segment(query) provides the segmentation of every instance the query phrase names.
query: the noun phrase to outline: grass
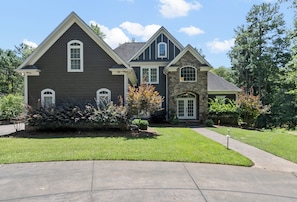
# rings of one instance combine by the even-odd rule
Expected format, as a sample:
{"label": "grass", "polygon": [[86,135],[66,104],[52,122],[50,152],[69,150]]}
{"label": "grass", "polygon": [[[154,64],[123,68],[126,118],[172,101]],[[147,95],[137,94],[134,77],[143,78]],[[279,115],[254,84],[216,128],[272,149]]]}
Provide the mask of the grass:
{"label": "grass", "polygon": [[198,134],[194,131],[188,128],[154,128],[158,134],[157,136],[147,137],[141,137],[137,138],[120,136],[116,137],[90,137],[36,138],[0,138],[0,164],[9,163],[32,162],[53,161],[86,160],[133,160],[156,161],[194,162],[198,162],[220,164],[225,164],[245,166],[251,166],[252,162],[245,157],[233,151],[227,149],[223,146]]}
{"label": "grass", "polygon": [[264,131],[248,130],[237,128],[218,127],[220,128],[208,128],[221,134],[227,135],[228,131],[226,130],[230,129],[230,136],[235,139],[253,146],[288,160],[297,163],[297,135],[296,131],[288,131],[283,129],[265,130]]}

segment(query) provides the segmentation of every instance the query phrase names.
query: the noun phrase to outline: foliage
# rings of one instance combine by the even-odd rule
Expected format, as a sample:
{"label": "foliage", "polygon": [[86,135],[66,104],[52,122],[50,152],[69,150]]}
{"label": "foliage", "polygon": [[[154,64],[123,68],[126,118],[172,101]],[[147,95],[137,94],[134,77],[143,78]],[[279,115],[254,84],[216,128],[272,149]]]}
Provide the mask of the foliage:
{"label": "foliage", "polygon": [[96,35],[103,39],[107,38],[106,37],[106,34],[105,34],[101,31],[99,26],[97,25],[99,24],[95,24],[95,25],[91,23],[90,26],[92,30],[96,33]]}
{"label": "foliage", "polygon": [[204,123],[206,127],[213,127],[214,123],[212,119],[206,119]]}
{"label": "foliage", "polygon": [[284,66],[290,58],[290,54],[289,49],[290,45],[285,26],[284,15],[279,13],[279,4],[263,3],[262,4],[253,6],[247,15],[246,18],[247,25],[239,26],[235,31],[236,36],[235,39],[235,44],[229,53],[229,56],[232,62],[232,68],[236,76],[236,85],[245,87],[246,93],[252,88],[253,88],[254,95],[259,95],[261,100],[265,105],[273,102],[273,94],[278,91],[278,87],[277,82],[280,76],[279,69]]}
{"label": "foliage", "polygon": [[153,85],[141,84],[138,88],[130,85],[129,88],[128,92],[127,101],[129,112],[129,113],[132,117],[133,115],[138,117],[145,116],[152,114],[156,111],[160,109],[161,109],[161,105],[164,99],[162,96],[160,96],[158,91],[156,91],[154,86]]}
{"label": "foliage", "polygon": [[231,68],[227,68],[223,66],[218,67],[220,68],[214,68],[210,70],[213,73],[219,76],[232,83],[235,83],[235,78],[234,78],[235,76],[233,70]]}
{"label": "foliage", "polygon": [[231,100],[227,98],[221,99],[223,98],[219,98],[211,99],[210,97],[209,102],[209,118],[213,119],[215,122],[219,122],[223,124],[233,124],[233,125],[238,123],[239,113],[239,107]]}
{"label": "foliage", "polygon": [[10,95],[0,97],[0,120],[10,120],[15,118],[19,116],[24,111],[24,107],[23,103],[24,101],[23,96],[8,94]]}
{"label": "foliage", "polygon": [[129,121],[127,115],[127,111],[126,107],[122,106],[116,106],[112,104],[103,109],[97,108],[90,104],[83,106],[76,105],[70,104],[65,104],[64,106],[58,107],[34,109],[30,108],[27,117],[28,125],[34,128],[39,129],[78,129],[82,128],[101,129],[119,128],[124,130],[128,128]]}
{"label": "foliage", "polygon": [[256,121],[260,114],[266,113],[269,109],[269,107],[264,107],[261,102],[260,97],[261,96],[254,96],[253,93],[250,93],[250,94],[242,92],[239,96],[237,101],[240,109],[240,116],[243,122],[247,123],[248,126],[255,126]]}
{"label": "foliage", "polygon": [[16,55],[14,51],[8,50],[5,51],[0,49],[0,94],[8,94],[21,93],[22,91],[22,85],[23,81],[22,77],[18,73],[14,71],[16,67],[20,65],[21,61],[19,57]]}
{"label": "foliage", "polygon": [[143,130],[147,130],[149,123],[147,120],[136,119],[135,118],[132,122],[133,125],[137,125],[139,129]]}

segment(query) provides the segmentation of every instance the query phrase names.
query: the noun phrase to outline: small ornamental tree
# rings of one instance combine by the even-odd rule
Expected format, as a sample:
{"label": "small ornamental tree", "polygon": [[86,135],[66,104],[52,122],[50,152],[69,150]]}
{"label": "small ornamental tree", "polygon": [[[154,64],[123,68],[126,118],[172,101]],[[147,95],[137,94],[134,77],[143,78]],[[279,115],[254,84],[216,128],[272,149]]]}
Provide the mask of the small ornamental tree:
{"label": "small ornamental tree", "polygon": [[161,105],[164,99],[162,96],[160,96],[158,91],[156,91],[154,85],[142,84],[137,88],[138,87],[129,86],[129,89],[127,98],[127,102],[129,111],[129,115],[134,116],[140,117],[143,116],[148,116],[152,114],[156,111],[160,109],[161,109]]}
{"label": "small ornamental tree", "polygon": [[270,108],[266,106],[266,107],[263,106],[259,95],[258,96],[254,96],[253,93],[252,89],[250,94],[242,92],[239,96],[237,102],[240,108],[240,116],[243,122],[245,122],[250,126],[255,126],[257,119],[260,115],[266,113],[269,109]]}

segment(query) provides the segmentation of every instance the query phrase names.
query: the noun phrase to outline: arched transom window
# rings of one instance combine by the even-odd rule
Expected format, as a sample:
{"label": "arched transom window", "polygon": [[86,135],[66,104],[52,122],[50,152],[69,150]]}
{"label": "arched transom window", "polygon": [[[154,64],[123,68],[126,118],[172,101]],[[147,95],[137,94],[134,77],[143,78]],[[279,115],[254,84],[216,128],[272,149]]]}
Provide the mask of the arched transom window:
{"label": "arched transom window", "polygon": [[41,91],[41,104],[43,108],[48,108],[54,105],[55,105],[55,91],[51,89],[48,88]]}
{"label": "arched transom window", "polygon": [[83,72],[83,44],[81,41],[77,40],[71,40],[73,41],[69,41],[67,45],[67,49],[68,65],[67,64],[68,72]]}
{"label": "arched transom window", "polygon": [[195,67],[187,66],[180,68],[180,81],[183,82],[196,82],[197,80],[197,71]]}

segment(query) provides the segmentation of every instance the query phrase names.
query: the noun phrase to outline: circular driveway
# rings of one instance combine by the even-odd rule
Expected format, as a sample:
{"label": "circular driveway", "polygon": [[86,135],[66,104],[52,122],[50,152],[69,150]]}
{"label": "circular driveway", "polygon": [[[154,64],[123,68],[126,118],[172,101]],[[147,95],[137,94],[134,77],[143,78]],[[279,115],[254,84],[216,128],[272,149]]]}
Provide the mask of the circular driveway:
{"label": "circular driveway", "polygon": [[56,162],[13,164],[0,165],[0,201],[71,201],[189,201],[242,201],[270,201],[297,201],[297,174],[293,172],[273,171],[259,168],[255,168],[220,165],[188,163],[125,161],[70,161],[66,162]]}

